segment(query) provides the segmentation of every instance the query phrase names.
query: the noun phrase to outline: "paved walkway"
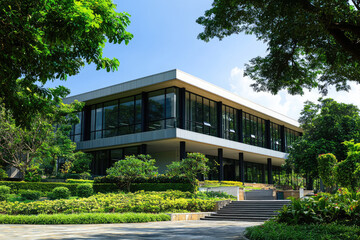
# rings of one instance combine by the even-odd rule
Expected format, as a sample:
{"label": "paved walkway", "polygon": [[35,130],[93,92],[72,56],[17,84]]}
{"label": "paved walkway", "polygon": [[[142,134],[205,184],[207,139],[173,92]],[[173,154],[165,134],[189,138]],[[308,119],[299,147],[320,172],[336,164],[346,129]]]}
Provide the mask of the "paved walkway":
{"label": "paved walkway", "polygon": [[179,222],[157,222],[143,223],[121,224],[105,224],[83,225],[0,225],[0,239],[8,240],[17,239],[61,239],[65,240],[76,239],[184,239],[188,240],[193,239],[244,239],[243,234],[246,227],[259,225],[263,223],[255,222],[206,221],[181,221]]}

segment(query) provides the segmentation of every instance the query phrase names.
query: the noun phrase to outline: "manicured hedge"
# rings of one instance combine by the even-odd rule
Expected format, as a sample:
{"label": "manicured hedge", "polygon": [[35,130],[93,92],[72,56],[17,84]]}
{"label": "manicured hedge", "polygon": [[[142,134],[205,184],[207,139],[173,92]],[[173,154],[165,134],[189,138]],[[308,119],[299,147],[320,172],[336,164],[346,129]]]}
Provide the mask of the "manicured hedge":
{"label": "manicured hedge", "polygon": [[[158,191],[177,190],[185,192],[194,192],[196,191],[196,187],[191,184],[187,183],[135,183],[131,184],[131,192],[135,192],[140,190],[149,191]],[[126,191],[126,187],[124,186],[118,186],[117,184],[113,183],[95,183],[94,182],[93,187],[95,193],[101,192],[99,193],[106,193],[122,191]]]}
{"label": "manicured hedge", "polygon": [[192,197],[196,197],[192,193],[177,191],[170,191],[166,192],[155,192],[121,193],[97,194],[88,198],[70,199],[63,199],[48,201],[50,200],[30,202],[0,202],[0,214],[5,214],[16,215],[20,214],[24,215],[41,214],[72,213],[101,212],[113,213],[116,212],[120,213],[127,212],[165,213],[168,212],[205,212],[212,211],[214,208],[216,200],[206,200],[191,198]]}
{"label": "manicured hedge", "polygon": [[115,213],[110,214],[108,213],[82,213],[80,214],[57,214],[49,215],[45,214],[33,215],[0,215],[0,224],[93,224],[116,223],[136,223],[141,222],[164,221],[170,221],[170,216],[166,214],[160,214],[138,213],[125,213],[121,214]]}
{"label": "manicured hedge", "polygon": [[[141,190],[148,191],[157,191],[176,190],[183,191],[196,192],[197,188],[188,178],[184,177],[170,177],[159,175],[159,176],[148,178],[136,178],[131,185],[131,191],[133,192]],[[94,192],[101,192],[105,193],[107,192],[126,191],[126,185],[124,180],[120,177],[114,177],[107,176],[103,177],[98,177],[94,179]]]}
{"label": "manicured hedge", "polygon": [[20,182],[4,181],[0,181],[0,185],[5,185],[10,187],[11,189],[11,193],[16,194],[18,194],[20,189],[28,190],[26,189],[40,191],[45,196],[47,192],[51,192],[54,188],[59,187],[66,187],[70,190],[71,194],[75,196],[76,194],[76,188],[80,183],[74,183],[54,182],[23,182],[25,181]]}

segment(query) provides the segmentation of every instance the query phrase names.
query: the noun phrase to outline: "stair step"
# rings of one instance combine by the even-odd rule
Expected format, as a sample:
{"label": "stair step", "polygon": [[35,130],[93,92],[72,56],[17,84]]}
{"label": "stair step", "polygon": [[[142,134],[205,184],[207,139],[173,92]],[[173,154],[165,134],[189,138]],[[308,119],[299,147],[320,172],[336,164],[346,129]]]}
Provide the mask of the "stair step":
{"label": "stair step", "polygon": [[291,201],[282,201],[266,200],[256,201],[247,200],[243,201],[234,201],[217,211],[217,213],[212,214],[201,219],[201,220],[224,221],[255,221],[262,222],[274,217],[277,215],[279,210],[281,210],[284,205],[288,205]]}

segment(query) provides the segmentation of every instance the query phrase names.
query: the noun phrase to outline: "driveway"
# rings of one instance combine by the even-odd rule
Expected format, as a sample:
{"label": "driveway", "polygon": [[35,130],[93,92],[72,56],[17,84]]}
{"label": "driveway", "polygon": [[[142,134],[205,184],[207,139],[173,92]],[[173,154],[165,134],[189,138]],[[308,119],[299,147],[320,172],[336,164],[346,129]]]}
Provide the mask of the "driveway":
{"label": "driveway", "polygon": [[0,239],[8,240],[13,239],[61,239],[65,240],[76,239],[184,239],[188,240],[193,239],[243,239],[243,233],[246,227],[259,225],[263,223],[255,222],[241,222],[219,221],[181,221],[177,222],[162,222],[115,224],[59,225],[0,225]]}

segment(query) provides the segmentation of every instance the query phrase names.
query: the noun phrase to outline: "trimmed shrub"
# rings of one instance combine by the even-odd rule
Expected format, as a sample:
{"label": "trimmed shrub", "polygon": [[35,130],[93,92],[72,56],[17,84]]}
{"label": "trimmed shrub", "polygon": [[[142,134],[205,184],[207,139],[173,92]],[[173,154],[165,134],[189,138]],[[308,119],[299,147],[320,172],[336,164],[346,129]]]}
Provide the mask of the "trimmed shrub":
{"label": "trimmed shrub", "polygon": [[66,199],[70,198],[70,194],[71,196],[69,189],[65,187],[57,187],[53,189],[53,191],[48,194],[49,199],[53,200],[58,199]]}
{"label": "trimmed shrub", "polygon": [[68,183],[92,183],[95,181],[93,180],[78,179],[66,179],[65,182]]}
{"label": "trimmed shrub", "polygon": [[0,201],[6,201],[8,197],[8,196],[10,193],[10,187],[2,185],[1,187],[0,185]]}
{"label": "trimmed shrub", "polygon": [[38,200],[40,198],[41,194],[41,192],[40,191],[32,190],[20,190],[20,195],[23,201],[24,200]]}
{"label": "trimmed shrub", "polygon": [[[23,202],[0,202],[0,215],[5,214],[16,215],[20,214],[27,215],[41,214],[72,213],[84,213],[88,212],[113,213],[135,212],[156,213],[181,212],[204,212],[213,211],[216,200],[205,200],[193,198],[195,194],[177,191],[169,191],[167,192],[141,192],[124,194],[124,193],[97,194],[88,198],[70,199],[62,199],[50,201],[49,200],[41,201],[36,201],[27,203]],[[183,198],[184,195],[190,198]]]}
{"label": "trimmed shrub", "polygon": [[[193,185],[189,179],[183,176],[179,177],[178,176],[174,177],[170,177],[162,175],[157,175],[159,176],[149,178],[139,177],[134,180],[130,186],[131,192],[142,190],[149,191],[155,191],[178,190],[183,191],[196,192],[197,186]],[[95,192],[100,192],[105,193],[110,192],[123,191],[127,190],[125,182],[121,177],[113,177],[108,176],[104,177],[98,177],[94,179],[94,183],[93,187]]]}
{"label": "trimmed shrub", "polygon": [[16,215],[18,216],[10,215],[0,215],[0,224],[94,224],[117,223],[136,223],[141,222],[164,221],[170,221],[170,216],[166,214],[160,214],[138,213],[124,213],[120,214],[116,213],[81,213],[79,214],[55,214],[49,215],[45,214],[33,215]]}
{"label": "trimmed shrub", "polygon": [[93,189],[91,184],[87,183],[83,184],[81,184],[77,186],[76,190],[77,192],[77,196],[80,197],[90,197],[93,193]]}
{"label": "trimmed shrub", "polygon": [[78,183],[74,183],[54,182],[28,182],[20,181],[22,182],[8,181],[0,181],[0,185],[5,185],[10,187],[11,189],[11,193],[14,194],[18,194],[19,190],[23,189],[36,190],[41,192],[43,196],[47,196],[46,195],[47,192],[51,192],[54,188],[59,187],[66,187],[70,190],[71,194],[75,196],[76,194],[76,187],[80,184]]}

